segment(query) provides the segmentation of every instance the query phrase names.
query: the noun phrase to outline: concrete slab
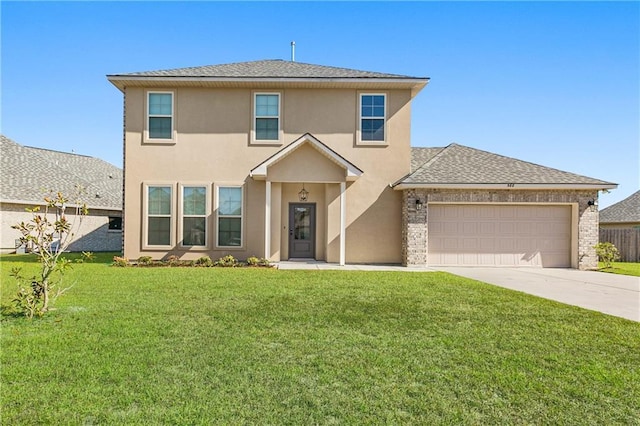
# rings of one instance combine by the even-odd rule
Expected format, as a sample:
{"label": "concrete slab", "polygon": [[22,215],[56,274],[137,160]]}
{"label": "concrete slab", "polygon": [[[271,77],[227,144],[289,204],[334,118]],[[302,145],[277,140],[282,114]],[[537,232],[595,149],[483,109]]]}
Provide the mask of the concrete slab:
{"label": "concrete slab", "polygon": [[640,278],[593,271],[581,271],[573,269],[545,268],[493,268],[471,267],[439,267],[435,269],[472,279],[572,305],[640,322]]}

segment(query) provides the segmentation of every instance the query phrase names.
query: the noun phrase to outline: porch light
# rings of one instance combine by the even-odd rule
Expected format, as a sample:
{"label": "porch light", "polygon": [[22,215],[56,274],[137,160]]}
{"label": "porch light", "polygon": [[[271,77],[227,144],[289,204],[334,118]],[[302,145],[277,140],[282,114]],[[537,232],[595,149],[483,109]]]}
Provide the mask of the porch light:
{"label": "porch light", "polygon": [[589,200],[587,203],[588,206],[592,208],[592,210],[593,210],[597,209],[598,203],[598,201],[594,199],[593,200]]}
{"label": "porch light", "polygon": [[416,210],[421,210],[423,205],[422,201],[420,199],[416,199],[415,203],[416,205]]}
{"label": "porch light", "polygon": [[303,182],[303,187],[301,191],[298,193],[299,201],[301,202],[306,202],[309,194],[309,192],[305,190],[304,183]]}

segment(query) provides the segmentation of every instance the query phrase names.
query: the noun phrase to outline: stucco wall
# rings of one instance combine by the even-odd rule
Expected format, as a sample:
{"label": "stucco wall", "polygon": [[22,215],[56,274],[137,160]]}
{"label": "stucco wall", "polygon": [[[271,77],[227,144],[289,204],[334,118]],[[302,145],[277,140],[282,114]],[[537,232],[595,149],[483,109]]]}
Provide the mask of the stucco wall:
{"label": "stucco wall", "polygon": [[[433,189],[414,189],[403,191],[403,229],[402,233],[403,243],[403,264],[408,266],[421,265],[428,265],[428,219],[429,203],[500,203],[543,204],[548,203],[572,205],[574,221],[572,228],[572,266],[582,269],[597,268],[597,258],[594,247],[598,242],[598,211],[587,204],[591,200],[597,200],[598,192],[594,190],[457,190]],[[423,204],[422,210],[416,210],[416,199],[420,199]]]}
{"label": "stucco wall", "polygon": [[[264,256],[265,216],[265,182],[253,180],[249,175],[250,170],[305,133],[309,133],[363,171],[363,175],[355,182],[347,183],[347,262],[401,262],[401,213],[398,207],[402,196],[388,186],[407,174],[410,166],[410,90],[377,90],[373,92],[387,94],[387,143],[379,146],[362,146],[357,141],[359,91],[354,89],[290,89],[274,90],[281,94],[282,110],[282,138],[277,144],[261,145],[252,143],[251,132],[253,120],[252,108],[253,90],[249,88],[224,89],[210,88],[175,88],[175,105],[176,141],[169,144],[148,143],[144,140],[146,88],[127,88],[125,102],[125,182],[124,255],[131,259],[146,254],[158,259],[173,254],[186,258],[195,258],[206,254],[216,258],[229,253],[241,259],[251,255]],[[142,191],[144,183],[170,183],[176,192],[179,184],[206,183],[211,192],[212,212],[208,220],[210,232],[208,248],[203,250],[182,249],[176,245],[173,249],[145,250],[142,243],[144,209]],[[215,248],[215,185],[242,183],[245,188],[244,247],[233,250]],[[309,147],[304,149],[296,156],[282,161],[297,165],[297,170],[274,167],[273,190],[280,206],[272,205],[271,218],[280,222],[288,210],[288,202],[298,202],[295,196],[303,183],[316,183],[322,174]],[[335,226],[339,222],[338,183],[329,183],[327,191],[317,191],[325,210],[324,224],[318,223],[319,240],[327,246],[315,252],[330,261],[337,261],[339,242]],[[287,255],[285,232],[272,232],[270,256],[277,258]],[[323,184],[336,180],[339,171],[333,163],[329,163],[329,177]],[[274,185],[279,181],[290,181],[291,189]],[[287,223],[280,223],[279,230],[283,230]]]}
{"label": "stucco wall", "polygon": [[[90,208],[89,215],[84,217],[80,226],[75,232],[74,242],[69,247],[69,251],[90,251],[94,252],[107,251],[121,251],[122,247],[122,232],[118,230],[108,230],[109,216],[121,217],[121,211],[91,210]],[[34,206],[28,205],[2,203],[0,207],[1,215],[1,241],[1,249],[3,253],[8,253],[15,252],[15,240],[20,238],[20,233],[16,230],[11,228],[11,226],[20,222],[25,221],[26,222],[32,218],[31,214],[25,211],[25,208]]]}

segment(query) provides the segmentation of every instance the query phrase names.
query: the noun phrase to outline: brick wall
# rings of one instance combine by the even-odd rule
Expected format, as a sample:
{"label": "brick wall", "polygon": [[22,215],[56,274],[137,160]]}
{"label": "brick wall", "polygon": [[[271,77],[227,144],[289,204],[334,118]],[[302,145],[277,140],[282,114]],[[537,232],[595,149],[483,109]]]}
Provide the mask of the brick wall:
{"label": "brick wall", "polygon": [[[433,202],[458,203],[564,203],[577,205],[578,215],[577,246],[578,269],[591,269],[597,267],[597,258],[594,247],[598,242],[598,209],[587,205],[590,200],[597,200],[598,190],[461,190],[439,189],[409,189],[403,191],[403,265],[408,266],[425,266],[428,262],[428,229],[427,225],[428,213],[428,203]],[[418,209],[415,204],[418,198],[422,203],[422,208]]]}

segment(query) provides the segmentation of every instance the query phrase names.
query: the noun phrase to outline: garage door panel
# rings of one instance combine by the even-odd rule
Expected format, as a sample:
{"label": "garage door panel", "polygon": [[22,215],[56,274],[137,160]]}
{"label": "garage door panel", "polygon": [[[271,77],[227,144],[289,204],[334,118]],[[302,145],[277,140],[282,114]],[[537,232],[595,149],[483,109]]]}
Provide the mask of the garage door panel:
{"label": "garage door panel", "polygon": [[429,205],[428,236],[429,265],[462,265],[570,267],[571,231],[571,206],[479,205]]}

